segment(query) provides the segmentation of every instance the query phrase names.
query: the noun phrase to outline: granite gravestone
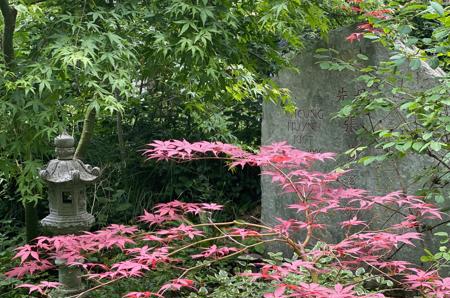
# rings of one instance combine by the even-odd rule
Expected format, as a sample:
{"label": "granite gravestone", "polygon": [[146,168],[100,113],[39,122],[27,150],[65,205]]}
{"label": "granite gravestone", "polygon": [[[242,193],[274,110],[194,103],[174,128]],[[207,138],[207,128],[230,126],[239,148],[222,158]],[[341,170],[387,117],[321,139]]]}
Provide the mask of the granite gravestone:
{"label": "granite gravestone", "polygon": [[[289,89],[298,109],[294,115],[286,114],[281,107],[266,101],[263,106],[262,137],[262,144],[267,145],[275,142],[286,141],[295,147],[305,151],[331,152],[342,153],[364,142],[358,138],[356,131],[364,125],[366,120],[350,117],[338,120],[332,119],[336,112],[340,110],[344,101],[352,99],[367,89],[364,85],[358,85],[354,80],[358,74],[354,72],[322,70],[315,57],[317,48],[330,48],[338,50],[340,59],[346,60],[361,53],[369,57],[368,64],[374,65],[389,58],[388,50],[373,42],[366,40],[351,43],[346,40],[347,36],[355,31],[351,28],[344,28],[330,32],[328,42],[322,41],[312,45],[301,55],[294,58],[293,63],[299,69],[300,73],[287,70],[279,72],[277,80],[282,87]],[[348,186],[367,189],[371,194],[385,194],[392,191],[406,189],[410,193],[414,193],[418,186],[411,183],[413,176],[431,162],[425,158],[414,156],[409,156],[397,162],[379,163],[366,167],[356,168],[342,180]],[[277,224],[276,217],[287,219],[298,217],[294,211],[285,207],[296,199],[280,194],[280,188],[270,183],[269,177],[262,177],[262,221],[270,225]],[[405,77],[410,76],[412,80],[402,82],[416,88],[428,88],[438,83],[438,78],[445,74],[439,70],[433,70],[423,62],[421,68],[416,71],[405,70]],[[323,221],[329,225],[327,231],[317,231],[317,236],[328,241],[337,242],[343,239],[344,233],[337,223],[350,219],[350,214],[329,214]],[[376,228],[398,222],[399,219],[383,207],[361,216]],[[416,262],[423,253],[422,249],[400,251],[397,255]],[[330,170],[348,161],[341,153],[335,162],[320,166],[322,170]],[[381,115],[376,121],[399,122],[398,115]],[[432,246],[430,232],[418,246]],[[286,252],[287,248],[280,245],[271,245],[268,250],[280,250]]]}

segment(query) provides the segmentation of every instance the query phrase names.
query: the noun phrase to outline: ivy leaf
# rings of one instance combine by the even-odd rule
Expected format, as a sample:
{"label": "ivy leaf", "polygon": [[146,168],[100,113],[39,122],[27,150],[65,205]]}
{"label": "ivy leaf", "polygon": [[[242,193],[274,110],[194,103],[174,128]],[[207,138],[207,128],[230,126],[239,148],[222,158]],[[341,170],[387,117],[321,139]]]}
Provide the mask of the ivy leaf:
{"label": "ivy leaf", "polygon": [[357,54],[357,56],[359,59],[367,61],[368,59],[369,58],[365,55],[361,54]]}
{"label": "ivy leaf", "polygon": [[410,66],[411,70],[417,70],[421,67],[421,63],[420,59],[416,58],[413,58],[410,63]]}
{"label": "ivy leaf", "polygon": [[437,69],[435,68],[439,67],[439,59],[436,57],[432,57],[432,58],[428,60],[428,62],[429,66],[433,69]]}
{"label": "ivy leaf", "polygon": [[444,9],[442,5],[438,3],[433,1],[433,2],[430,3],[430,7],[436,12],[440,15],[444,15]]}
{"label": "ivy leaf", "polygon": [[430,148],[435,151],[437,151],[437,152],[441,150],[441,143],[433,141],[430,144]]}
{"label": "ivy leaf", "polygon": [[431,138],[433,134],[432,132],[427,132],[429,133],[425,133],[422,138],[425,140],[427,140]]}
{"label": "ivy leaf", "polygon": [[423,142],[414,142],[412,146],[413,150],[414,150],[418,152],[420,152],[421,148],[425,145],[424,144]]}
{"label": "ivy leaf", "polygon": [[399,32],[404,35],[405,35],[409,34],[412,30],[410,26],[408,25],[403,25],[399,27]]}

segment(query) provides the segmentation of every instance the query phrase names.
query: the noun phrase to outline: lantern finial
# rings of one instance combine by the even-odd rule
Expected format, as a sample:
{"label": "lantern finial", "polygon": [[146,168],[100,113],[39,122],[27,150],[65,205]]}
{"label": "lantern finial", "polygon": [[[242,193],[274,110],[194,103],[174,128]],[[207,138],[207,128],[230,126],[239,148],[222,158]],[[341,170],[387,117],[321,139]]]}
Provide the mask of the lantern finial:
{"label": "lantern finial", "polygon": [[57,156],[58,160],[68,160],[73,159],[74,154],[75,150],[74,146],[75,142],[74,138],[70,135],[68,134],[64,131],[63,133],[59,135],[54,139],[55,149]]}

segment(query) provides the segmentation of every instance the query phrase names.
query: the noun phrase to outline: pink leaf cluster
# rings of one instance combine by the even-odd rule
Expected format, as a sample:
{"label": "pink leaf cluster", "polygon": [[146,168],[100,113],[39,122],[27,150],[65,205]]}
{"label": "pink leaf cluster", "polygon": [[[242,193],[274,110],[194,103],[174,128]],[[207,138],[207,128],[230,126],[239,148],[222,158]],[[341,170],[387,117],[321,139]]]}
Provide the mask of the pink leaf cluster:
{"label": "pink leaf cluster", "polygon": [[21,288],[25,288],[29,289],[29,294],[34,293],[32,292],[37,292],[43,295],[45,294],[47,290],[56,288],[60,286],[61,284],[58,282],[54,282],[42,281],[41,283],[37,285],[27,284],[22,284],[16,287]]}
{"label": "pink leaf cluster", "polygon": [[155,206],[153,213],[149,213],[148,211],[144,210],[144,215],[140,216],[139,219],[140,221],[148,223],[150,226],[155,225],[159,225],[167,222],[180,220],[184,216],[188,214],[193,214],[197,215],[203,212],[208,212],[221,210],[223,206],[213,203],[187,203],[176,200],[166,203],[162,203]]}
{"label": "pink leaf cluster", "polygon": [[210,247],[205,249],[202,253],[193,255],[192,256],[193,259],[204,258],[218,258],[223,257],[233,252],[239,251],[238,250],[238,249],[234,247],[218,247],[215,244]]}

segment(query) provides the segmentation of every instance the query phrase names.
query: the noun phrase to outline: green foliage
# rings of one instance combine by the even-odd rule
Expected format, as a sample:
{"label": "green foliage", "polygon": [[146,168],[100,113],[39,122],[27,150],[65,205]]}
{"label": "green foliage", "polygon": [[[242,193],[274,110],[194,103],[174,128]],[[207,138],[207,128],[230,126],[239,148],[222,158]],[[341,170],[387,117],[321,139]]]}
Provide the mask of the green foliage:
{"label": "green foliage", "polygon": [[[242,101],[251,98],[262,98],[280,103],[292,109],[287,90],[277,87],[267,74],[275,72],[281,67],[288,65],[287,57],[283,55],[286,51],[299,49],[302,44],[301,38],[307,30],[326,32],[331,22],[325,16],[338,1],[276,1],[214,1],[167,0],[155,2],[140,9],[144,21],[138,30],[140,34],[138,38],[146,41],[140,50],[145,56],[142,67],[142,85],[149,91],[154,90],[161,93],[162,98],[180,97],[187,111],[194,109],[204,111],[208,108],[207,102],[219,100],[226,103],[232,100]],[[280,46],[281,41],[285,46]]]}
{"label": "green foliage", "polygon": [[[172,109],[175,102],[185,113],[211,135],[224,137],[229,141],[233,139],[224,109],[231,109],[233,101],[258,100],[264,99],[279,102],[289,110],[293,109],[287,91],[275,85],[268,75],[289,63],[283,53],[292,50],[298,50],[301,45],[301,31],[325,33],[332,22],[326,17],[340,1],[335,0],[311,2],[284,1],[217,1],[166,0],[162,1],[66,1],[10,2],[18,14],[14,38],[15,60],[13,66],[0,65],[0,161],[0,169],[6,179],[18,182],[20,192],[18,196],[22,201],[35,202],[42,197],[42,186],[33,174],[51,154],[50,141],[63,128],[79,134],[81,121],[86,109],[96,109],[99,118],[106,120],[114,113],[139,114],[152,104],[152,110],[159,101],[165,102],[163,109]],[[129,123],[135,120],[131,117],[123,121]]]}
{"label": "green foliage", "polygon": [[193,298],[207,297],[216,298],[255,297],[262,297],[264,293],[270,292],[273,288],[266,283],[257,281],[253,282],[249,282],[249,278],[237,275],[231,275],[228,271],[221,270],[217,273],[199,277],[199,280],[206,285],[201,287],[197,293],[192,293],[186,297]]}
{"label": "green foliage", "polygon": [[[346,102],[336,116],[341,118],[356,117],[364,119],[365,125],[359,132],[363,141],[358,146],[345,152],[354,163],[359,163],[365,166],[376,162],[395,162],[410,156],[421,159],[423,155],[429,163],[424,169],[416,169],[409,181],[403,181],[403,187],[407,188],[413,183],[419,187],[418,194],[423,196],[429,201],[442,206],[441,210],[448,215],[448,185],[450,181],[450,116],[449,112],[450,98],[450,83],[448,73],[450,69],[450,21],[450,12],[448,4],[443,1],[383,1],[385,6],[376,6],[368,1],[360,4],[363,11],[373,11],[377,9],[384,9],[389,12],[386,18],[369,17],[367,13],[359,19],[370,23],[380,33],[365,33],[366,43],[370,40],[377,42],[389,50],[389,57],[376,65],[362,54],[345,61],[341,59],[336,51],[326,49],[319,52],[317,56],[322,60],[320,67],[334,71],[355,71],[355,84],[361,84],[366,90],[352,101]],[[427,248],[421,261],[429,263],[430,267],[448,272],[449,255],[447,232],[435,232],[443,222],[427,228],[433,231],[434,237],[442,239],[440,248]],[[422,77],[413,74],[418,71],[436,75],[433,84],[429,78],[425,83]]]}
{"label": "green foliage", "polygon": [[[196,274],[196,281],[204,286],[200,288],[197,293],[192,293],[186,297],[193,298],[207,297],[216,298],[255,297],[262,297],[264,293],[273,292],[278,282],[270,282],[259,280],[249,282],[249,278],[241,275],[241,273],[250,273],[257,270],[259,260],[247,262],[253,258],[249,255],[246,262],[245,257],[238,261],[234,268],[225,267],[213,273],[209,272],[205,273]],[[370,292],[362,281],[369,281],[373,280],[379,288],[388,287],[393,287],[392,281],[371,274],[370,270],[366,271],[363,267],[356,270],[340,270],[342,271],[332,270],[320,275],[319,284],[333,287],[337,283],[349,284],[353,283],[357,285],[356,292],[361,295],[366,294]],[[284,262],[289,262],[293,260],[297,260],[298,256],[294,255],[292,259],[287,259],[283,257],[281,253],[269,253],[268,259],[262,259],[266,263],[276,265],[280,265]],[[309,275],[305,269],[305,275],[294,274],[290,275],[285,281],[291,284],[295,284],[299,282],[311,282]],[[327,262],[330,262],[330,258],[323,258],[320,265],[327,269]]]}
{"label": "green foliage", "polygon": [[[12,220],[0,220],[0,291],[0,298],[24,298],[29,296],[23,293],[20,289],[16,289],[15,287],[25,281],[14,278],[8,278],[2,274],[10,269],[14,262],[11,261],[16,252],[12,248],[23,243],[24,237],[20,230]],[[30,282],[35,282],[40,279],[48,277],[48,274],[35,274],[37,275],[27,279]]]}
{"label": "green foliage", "polygon": [[[427,249],[425,251],[425,255],[421,257],[421,261],[426,263],[430,263],[432,268],[445,272],[449,272],[450,264],[450,253],[449,236],[448,232],[441,231],[433,234],[440,239],[440,246],[437,252],[434,253]],[[445,225],[450,227],[450,224]]]}
{"label": "green foliage", "polygon": [[[131,46],[126,40],[115,33],[121,21],[116,10],[107,7],[86,5],[81,11],[78,3],[61,1],[60,3],[42,3],[34,5],[17,4],[13,6],[18,12],[18,17],[15,35],[15,62],[13,68],[0,64],[0,170],[4,179],[17,185],[19,199],[25,202],[37,202],[42,196],[43,184],[37,176],[38,169],[42,167],[42,160],[50,156],[50,142],[57,133],[80,120],[83,111],[87,106],[106,111],[122,111],[122,106],[114,96],[114,91],[119,89],[122,96],[129,96],[133,87],[132,83],[133,73],[132,63],[136,60]],[[95,14],[88,11],[95,8]]]}
{"label": "green foliage", "polygon": [[[275,5],[269,1],[128,1],[107,5],[97,1],[89,2],[81,9],[79,4],[57,3],[48,5],[54,13],[51,17],[58,20],[58,33],[38,56],[46,55],[45,65],[56,65],[49,73],[73,81],[59,89],[51,84],[57,81],[49,79],[38,86],[46,93],[65,92],[59,114],[65,125],[78,135],[84,108],[98,109],[96,132],[87,159],[112,171],[114,175],[108,175],[95,189],[95,211],[101,224],[111,221],[128,221],[155,202],[173,199],[183,194],[196,200],[223,200],[225,189],[232,184],[235,191],[231,202],[239,201],[253,209],[258,200],[256,172],[233,175],[213,165],[190,166],[170,165],[170,171],[152,169],[149,177],[148,167],[133,155],[142,144],[152,139],[186,138],[191,140],[208,139],[254,146],[259,144],[259,132],[262,100],[270,100],[284,105],[287,110],[293,110],[287,90],[278,87],[268,75],[289,64],[285,52],[299,50],[304,35],[324,33],[333,22],[326,17],[340,1],[322,1],[303,3],[296,1],[280,1]],[[110,149],[117,146],[118,132],[115,128],[117,113],[121,113],[124,143],[125,157]],[[209,177],[199,174],[203,171],[215,173]],[[49,24],[45,15],[42,26]],[[229,213],[235,213],[231,204]]]}
{"label": "green foliage", "polygon": [[129,222],[142,213],[142,209],[149,209],[157,202],[163,202],[178,198],[184,200],[202,202],[214,201],[225,205],[227,218],[239,216],[259,216],[260,179],[258,169],[248,168],[231,172],[220,162],[199,161],[192,163],[155,163],[151,161],[144,162],[138,152],[147,141],[155,139],[185,138],[189,140],[199,140],[203,138],[225,142],[229,141],[242,144],[248,147],[256,147],[260,137],[260,102],[248,100],[236,103],[231,107],[220,110],[211,105],[207,110],[206,119],[196,112],[186,113],[182,106],[175,104],[171,106],[148,96],[145,103],[145,108],[137,108],[131,113],[124,115],[124,127],[127,153],[123,164],[121,160],[119,149],[111,150],[108,144],[114,144],[117,139],[116,133],[108,128],[115,124],[106,119],[96,125],[97,136],[93,138],[92,149],[87,153],[92,162],[102,166],[104,173],[99,183],[95,185],[92,196],[95,214],[98,222],[103,225],[109,222]]}
{"label": "green foliage", "polygon": [[[270,282],[260,279],[252,281],[249,277],[241,275],[245,273],[257,272],[261,262],[280,266],[282,263],[299,259],[295,254],[292,259],[284,258],[281,253],[269,253],[268,257],[264,259],[259,255],[251,252],[234,260],[224,260],[209,266],[204,266],[202,270],[197,270],[184,277],[193,279],[198,286],[198,292],[182,291],[174,294],[166,293],[169,297],[177,297],[198,298],[207,297],[214,298],[261,297],[266,293],[275,291],[277,281]],[[370,271],[363,268],[359,268],[355,270],[333,270],[320,275],[319,284],[333,287],[336,283],[349,284],[353,283],[357,286],[356,291],[359,295],[367,294],[376,289],[390,288],[394,285],[392,281],[379,276],[373,275]],[[115,282],[110,286],[104,287],[98,292],[91,293],[92,297],[104,297],[119,298],[121,293],[132,291],[144,291],[155,290],[170,279],[177,278],[172,270],[162,270],[155,273],[150,272],[142,279],[131,279]],[[309,274],[305,268],[305,275],[292,274],[285,280],[292,284],[299,282],[311,282]],[[330,258],[323,258],[320,265],[326,268]],[[201,265],[202,261],[192,263],[192,266]],[[183,259],[189,259],[188,253]]]}

